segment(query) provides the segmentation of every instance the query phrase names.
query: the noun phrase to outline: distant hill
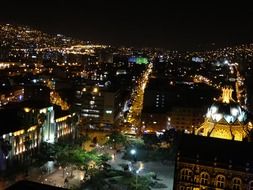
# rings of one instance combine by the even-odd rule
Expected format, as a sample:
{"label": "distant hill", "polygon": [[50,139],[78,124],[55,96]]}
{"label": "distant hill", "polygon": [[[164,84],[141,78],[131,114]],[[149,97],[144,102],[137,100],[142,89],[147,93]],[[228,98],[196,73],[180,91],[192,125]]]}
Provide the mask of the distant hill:
{"label": "distant hill", "polygon": [[1,47],[22,48],[26,49],[54,47],[66,47],[77,44],[85,44],[85,42],[68,37],[65,36],[60,34],[54,35],[48,34],[38,30],[36,30],[26,26],[20,26],[8,24],[0,24],[0,45]]}

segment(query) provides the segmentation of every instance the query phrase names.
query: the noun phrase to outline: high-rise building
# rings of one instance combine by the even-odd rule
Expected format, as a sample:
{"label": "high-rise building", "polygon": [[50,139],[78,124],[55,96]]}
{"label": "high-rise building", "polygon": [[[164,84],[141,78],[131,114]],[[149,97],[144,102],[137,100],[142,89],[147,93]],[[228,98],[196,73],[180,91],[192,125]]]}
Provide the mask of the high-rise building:
{"label": "high-rise building", "polygon": [[121,92],[119,88],[110,86],[84,85],[75,90],[75,101],[74,105],[75,109],[79,112],[81,116],[85,121],[86,124],[90,125],[91,128],[96,127],[111,127],[114,123],[122,108],[124,104]]}

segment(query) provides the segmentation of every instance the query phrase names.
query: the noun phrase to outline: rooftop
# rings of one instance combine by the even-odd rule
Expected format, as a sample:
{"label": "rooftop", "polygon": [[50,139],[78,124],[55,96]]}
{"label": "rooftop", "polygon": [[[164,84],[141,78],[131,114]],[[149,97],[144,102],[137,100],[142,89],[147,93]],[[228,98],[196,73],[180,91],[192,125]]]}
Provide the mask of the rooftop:
{"label": "rooftop", "polygon": [[249,142],[233,141],[216,138],[211,138],[199,136],[183,134],[179,136],[178,143],[178,152],[180,157],[180,161],[184,161],[192,163],[203,163],[206,165],[214,166],[214,162],[218,163],[216,167],[224,168],[228,168],[228,164],[232,164],[232,169],[241,170],[245,171],[246,165],[250,169],[249,172],[253,172],[253,151],[249,151],[253,149],[253,142]]}
{"label": "rooftop", "polygon": [[48,185],[35,182],[24,180],[16,182],[14,185],[13,185],[7,188],[6,190],[34,190],[34,189],[39,190],[66,190],[65,188],[57,187]]}

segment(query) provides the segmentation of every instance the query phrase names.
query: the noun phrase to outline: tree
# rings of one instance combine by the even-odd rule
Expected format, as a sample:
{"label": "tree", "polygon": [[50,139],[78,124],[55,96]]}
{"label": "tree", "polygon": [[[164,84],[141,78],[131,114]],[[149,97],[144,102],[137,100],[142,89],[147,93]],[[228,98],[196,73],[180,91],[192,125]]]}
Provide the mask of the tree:
{"label": "tree", "polygon": [[34,156],[36,157],[38,162],[40,163],[38,164],[44,164],[45,162],[53,160],[55,158],[56,150],[56,145],[54,144],[49,143],[45,142],[42,142],[40,145],[40,151]]}
{"label": "tree", "polygon": [[[55,160],[63,167],[61,168],[64,168],[68,165],[69,161],[69,146],[65,144],[62,144],[58,143],[54,145],[55,156]],[[64,169],[63,170],[63,178],[64,176]]]}
{"label": "tree", "polygon": [[[37,129],[37,135],[39,138],[40,134],[40,128],[41,130],[42,135],[41,136],[43,142],[44,137],[43,124],[45,123],[46,119],[46,114],[44,113],[39,113],[37,117],[38,128]],[[37,140],[37,144],[39,144],[39,139],[38,137]]]}
{"label": "tree", "polygon": [[31,159],[31,152],[30,148],[31,148],[32,141],[29,136],[30,135],[26,135],[25,138],[24,144],[25,146],[25,150],[26,150],[24,155],[25,157],[25,163],[27,164],[26,171],[26,175],[28,175],[28,171]]}
{"label": "tree", "polygon": [[161,140],[167,142],[167,143],[171,143],[174,139],[176,135],[176,130],[173,128],[170,129],[165,131],[161,137]]}
{"label": "tree", "polygon": [[130,179],[130,182],[128,186],[128,189],[131,190],[149,190],[152,183],[152,180],[147,176],[142,176],[134,175],[136,176],[132,176]]}
{"label": "tree", "polygon": [[0,139],[2,140],[0,140],[0,144],[3,154],[6,156],[8,156],[9,152],[11,151],[12,147],[9,141],[7,140]]}
{"label": "tree", "polygon": [[155,135],[157,134],[144,134],[142,138],[145,144],[145,145],[150,146],[158,144],[160,142],[157,136]]}
{"label": "tree", "polygon": [[56,159],[59,164],[64,167],[68,166],[72,168],[71,169],[72,172],[74,167],[83,168],[85,171],[87,174],[92,160],[98,169],[99,167],[99,166],[108,160],[108,157],[107,157],[103,155],[98,155],[95,151],[89,152],[84,151],[81,147],[75,145],[57,144],[56,147]]}
{"label": "tree", "polygon": [[78,145],[78,146],[82,147],[82,144],[87,141],[90,140],[90,137],[86,135],[80,134],[79,137],[74,140],[74,144]]}
{"label": "tree", "polygon": [[77,139],[79,135],[78,134],[80,133],[79,128],[79,118],[77,114],[76,113],[73,117],[72,115],[72,123],[74,126],[74,139]]}
{"label": "tree", "polygon": [[109,138],[106,144],[111,145],[114,147],[115,150],[117,147],[117,145],[125,145],[127,144],[127,140],[126,136],[119,132],[115,131],[114,131],[109,135],[108,139]]}

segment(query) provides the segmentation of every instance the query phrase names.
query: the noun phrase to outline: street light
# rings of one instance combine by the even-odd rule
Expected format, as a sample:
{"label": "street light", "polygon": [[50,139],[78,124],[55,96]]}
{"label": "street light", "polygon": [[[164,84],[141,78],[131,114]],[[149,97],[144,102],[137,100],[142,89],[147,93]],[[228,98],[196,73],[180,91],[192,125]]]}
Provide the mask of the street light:
{"label": "street light", "polygon": [[135,180],[136,185],[135,183],[135,189],[137,190],[137,181],[138,175],[137,171],[135,175],[136,179],[135,178],[136,182]]}
{"label": "street light", "polygon": [[[130,154],[134,157],[134,161],[136,161],[136,149],[131,149],[130,152]],[[138,174],[136,170],[135,175],[135,189],[137,189],[137,180]]]}
{"label": "street light", "polygon": [[134,155],[136,154],[136,150],[135,149],[131,149],[130,152],[133,156]]}
{"label": "street light", "polygon": [[136,150],[135,149],[131,149],[130,152],[133,157],[134,162],[136,162]]}

